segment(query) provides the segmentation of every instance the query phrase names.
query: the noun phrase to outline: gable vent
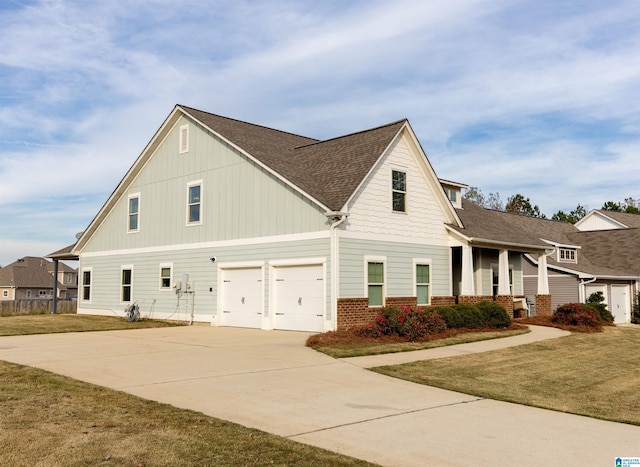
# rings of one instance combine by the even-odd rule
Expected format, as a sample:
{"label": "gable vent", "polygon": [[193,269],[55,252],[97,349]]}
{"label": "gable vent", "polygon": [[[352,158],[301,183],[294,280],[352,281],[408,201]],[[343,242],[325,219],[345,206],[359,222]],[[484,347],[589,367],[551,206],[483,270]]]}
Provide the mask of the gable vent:
{"label": "gable vent", "polygon": [[181,125],[179,133],[179,153],[181,154],[185,153],[189,151],[189,125]]}

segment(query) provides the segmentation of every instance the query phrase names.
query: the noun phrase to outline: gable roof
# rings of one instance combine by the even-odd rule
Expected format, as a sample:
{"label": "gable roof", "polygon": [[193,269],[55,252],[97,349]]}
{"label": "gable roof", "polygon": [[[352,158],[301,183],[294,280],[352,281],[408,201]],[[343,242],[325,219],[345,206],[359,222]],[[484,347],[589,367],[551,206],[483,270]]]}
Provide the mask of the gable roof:
{"label": "gable roof", "polygon": [[177,106],[189,115],[252,156],[331,210],[336,211],[340,210],[384,151],[404,126],[406,119],[378,127],[322,141],[216,115],[184,106]]}
{"label": "gable roof", "polygon": [[[0,287],[23,288],[36,288],[49,289],[53,288],[53,275],[47,270],[51,264],[48,260],[38,257],[24,257],[0,269]],[[58,289],[67,290],[64,286],[58,282]]]}
{"label": "gable roof", "polygon": [[[595,215],[610,219],[616,223],[621,224],[621,228],[640,228],[640,215],[622,212],[611,211],[605,210],[594,210],[587,214],[593,216]],[[583,220],[582,220],[577,223],[578,227],[579,227]],[[584,219],[586,219],[586,215]]]}
{"label": "gable roof", "polygon": [[533,252],[551,248],[552,244],[578,248],[578,263],[558,262],[555,255],[549,256],[547,260],[550,267],[582,275],[603,277],[632,278],[640,277],[640,264],[637,260],[640,255],[640,229],[635,228],[600,231],[581,231],[570,223],[537,218],[500,211],[489,210],[463,199],[463,208],[457,210],[465,228],[448,225],[449,229],[459,233],[478,246],[503,246],[511,250]]}
{"label": "gable roof", "polygon": [[[126,174],[72,249],[71,257],[80,251],[136,177],[161,143],[164,137],[182,116],[190,118],[230,144],[289,185],[301,192],[327,211],[340,211],[361,184],[385,151],[405,128],[408,132],[415,145],[424,157],[423,161],[435,178],[435,174],[406,119],[401,120],[370,129],[323,141],[217,115],[177,104]],[[442,200],[449,207],[451,220],[459,221],[453,208],[442,192]]]}

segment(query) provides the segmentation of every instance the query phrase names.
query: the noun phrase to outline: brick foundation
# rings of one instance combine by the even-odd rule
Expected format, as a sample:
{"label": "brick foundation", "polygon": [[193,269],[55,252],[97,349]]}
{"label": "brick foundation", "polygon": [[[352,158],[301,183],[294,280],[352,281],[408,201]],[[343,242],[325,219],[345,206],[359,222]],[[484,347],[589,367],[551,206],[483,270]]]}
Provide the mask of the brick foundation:
{"label": "brick foundation", "polygon": [[482,301],[487,301],[492,302],[494,301],[492,296],[482,296],[478,295],[468,296],[462,295],[458,297],[458,303],[463,304],[476,304]]}
{"label": "brick foundation", "polygon": [[417,307],[417,297],[387,297],[385,302],[385,306],[393,306],[408,305],[412,307]]}
{"label": "brick foundation", "polygon": [[545,294],[536,294],[536,316],[551,316],[552,314],[551,295]]}
{"label": "brick foundation", "polygon": [[509,316],[513,318],[514,314],[514,303],[512,295],[496,295],[495,302],[505,308]]}
{"label": "brick foundation", "polygon": [[448,306],[455,305],[456,303],[456,297],[454,296],[432,296],[431,299],[431,306]]}
{"label": "brick foundation", "polygon": [[[368,298],[339,298],[337,302],[337,329],[342,330],[351,328],[353,326],[367,325],[373,322],[381,309],[380,307],[370,308],[368,305]],[[417,297],[387,297],[385,300],[385,306],[393,306],[408,305],[414,307],[417,305]]]}

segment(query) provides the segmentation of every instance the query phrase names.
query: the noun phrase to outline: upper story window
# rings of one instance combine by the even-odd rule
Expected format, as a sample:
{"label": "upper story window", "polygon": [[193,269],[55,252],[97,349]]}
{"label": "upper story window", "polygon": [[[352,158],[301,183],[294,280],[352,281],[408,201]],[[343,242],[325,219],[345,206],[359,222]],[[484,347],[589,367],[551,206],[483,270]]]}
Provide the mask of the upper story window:
{"label": "upper story window", "polygon": [[140,194],[133,194],[128,196],[128,221],[127,232],[139,232],[139,208]]}
{"label": "upper story window", "polygon": [[66,282],[67,284],[71,284],[73,281],[73,273],[67,273],[66,276]]}
{"label": "upper story window", "polygon": [[394,212],[406,212],[406,193],[407,189],[406,182],[406,173],[401,171],[393,170],[392,173],[392,208]]}
{"label": "upper story window", "polygon": [[189,150],[189,125],[185,124],[180,126],[179,131],[179,154],[187,153]]}
{"label": "upper story window", "polygon": [[202,222],[201,214],[202,200],[202,181],[193,182],[188,185],[187,202],[187,224],[201,224]]}
{"label": "upper story window", "polygon": [[577,258],[576,251],[575,249],[565,248],[559,248],[558,253],[558,261],[560,262],[564,262],[577,263]]}
{"label": "upper story window", "polygon": [[452,203],[457,203],[458,193],[458,191],[450,188],[445,188],[445,192]]}

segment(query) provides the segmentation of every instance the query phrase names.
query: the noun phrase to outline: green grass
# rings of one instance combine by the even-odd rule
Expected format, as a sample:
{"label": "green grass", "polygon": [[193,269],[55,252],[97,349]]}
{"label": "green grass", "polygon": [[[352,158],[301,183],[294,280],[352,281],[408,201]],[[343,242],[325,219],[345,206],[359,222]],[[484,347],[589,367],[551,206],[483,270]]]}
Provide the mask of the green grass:
{"label": "green grass", "polygon": [[479,354],[380,367],[372,370],[383,374],[418,383],[456,391],[481,397],[556,410],[619,422],[640,425],[640,376],[638,364],[640,353],[640,329],[623,327],[606,327],[602,333],[580,334]]}
{"label": "green grass", "polygon": [[367,342],[362,342],[342,344],[320,345],[309,345],[314,349],[335,358],[343,358],[401,352],[421,350],[466,343],[514,336],[530,332],[528,328],[521,329],[496,331],[468,332],[449,337],[421,342],[380,342],[373,339]]}
{"label": "green grass", "polygon": [[76,332],[134,329],[177,326],[182,324],[172,322],[146,319],[135,322],[129,322],[124,318],[118,317],[70,314],[39,314],[35,315],[5,316],[0,318],[0,336]]}
{"label": "green grass", "polygon": [[102,465],[107,466],[214,466],[248,465],[257,466],[362,466],[371,464],[335,453],[194,412],[151,401],[33,368],[0,361],[0,466],[44,465],[57,466]]}

